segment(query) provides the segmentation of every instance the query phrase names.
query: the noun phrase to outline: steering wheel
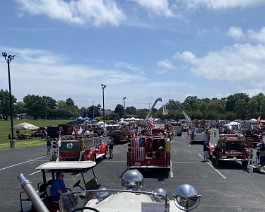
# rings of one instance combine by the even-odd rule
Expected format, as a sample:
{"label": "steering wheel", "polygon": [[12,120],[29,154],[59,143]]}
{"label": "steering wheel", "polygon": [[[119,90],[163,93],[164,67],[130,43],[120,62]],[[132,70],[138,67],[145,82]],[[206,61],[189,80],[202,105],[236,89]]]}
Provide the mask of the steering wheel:
{"label": "steering wheel", "polygon": [[85,206],[86,207],[75,208],[77,209],[72,210],[72,212],[79,211],[83,211],[84,209],[88,209],[92,211],[99,212],[100,212],[100,211],[94,208]]}
{"label": "steering wheel", "polygon": [[73,186],[74,187],[78,187],[81,181],[82,180],[78,180]]}

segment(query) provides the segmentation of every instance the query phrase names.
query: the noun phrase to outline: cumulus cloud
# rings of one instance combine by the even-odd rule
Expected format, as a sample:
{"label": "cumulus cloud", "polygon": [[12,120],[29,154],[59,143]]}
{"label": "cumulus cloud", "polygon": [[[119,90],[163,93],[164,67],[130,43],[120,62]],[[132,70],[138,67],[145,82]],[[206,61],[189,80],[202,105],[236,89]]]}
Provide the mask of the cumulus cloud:
{"label": "cumulus cloud", "polygon": [[168,60],[166,58],[165,60],[161,60],[156,63],[157,67],[160,68],[164,69],[169,70],[175,69],[174,65]]}
{"label": "cumulus cloud", "polygon": [[188,51],[183,51],[185,52],[179,53],[179,52],[174,55],[175,60],[176,59],[179,59],[185,61],[185,62],[194,63],[196,59],[196,57],[193,53]]}
{"label": "cumulus cloud", "polygon": [[[206,56],[199,58],[194,59],[194,54],[185,52],[181,53],[177,53],[184,58],[184,60],[192,66],[191,70],[198,76],[202,76],[206,78],[211,79],[230,81],[251,80],[259,80],[264,78],[265,54],[265,45],[259,45],[253,46],[249,44],[236,44],[233,46],[224,48],[219,51],[215,51],[209,52]],[[191,57],[187,57],[186,55],[192,55]]]}
{"label": "cumulus cloud", "polygon": [[57,0],[48,1],[46,0],[16,0],[19,5],[19,9],[23,12],[31,13],[29,14],[34,15],[45,15],[53,19],[63,21],[69,23],[76,24],[80,25],[88,23],[95,26],[98,26],[106,24],[117,26],[125,17],[122,11],[113,0],[103,1],[105,0],[88,0],[90,1],[82,0],[71,1]]}
{"label": "cumulus cloud", "polygon": [[173,14],[169,7],[168,0],[158,0],[160,1],[154,0],[136,0],[137,3],[142,7],[149,10],[157,15],[162,16],[168,17],[172,17],[173,15]]}
{"label": "cumulus cloud", "polygon": [[190,8],[197,8],[203,6],[207,7],[208,8],[217,10],[221,9],[225,9],[243,7],[247,7],[252,6],[263,5],[265,4],[264,0],[187,0],[187,3]]}
{"label": "cumulus cloud", "polygon": [[240,27],[236,27],[232,26],[234,27],[230,27],[227,33],[227,35],[233,37],[235,39],[240,39],[245,37],[244,33]]}
{"label": "cumulus cloud", "polygon": [[259,42],[265,43],[265,27],[264,27],[258,32],[252,30],[248,30],[248,31],[247,33],[250,38],[251,39],[256,41]]}

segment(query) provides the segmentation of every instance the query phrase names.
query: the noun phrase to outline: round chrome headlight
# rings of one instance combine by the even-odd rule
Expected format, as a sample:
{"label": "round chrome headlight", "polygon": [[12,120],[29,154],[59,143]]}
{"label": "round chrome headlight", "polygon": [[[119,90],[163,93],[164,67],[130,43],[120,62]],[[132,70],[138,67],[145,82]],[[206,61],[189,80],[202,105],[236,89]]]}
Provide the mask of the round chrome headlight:
{"label": "round chrome headlight", "polygon": [[97,192],[97,197],[100,198],[104,198],[108,196],[108,192],[103,190],[106,190],[106,188],[99,188],[98,190],[101,192]]}
{"label": "round chrome headlight", "polygon": [[196,189],[192,186],[188,184],[182,184],[184,185],[180,185],[176,190],[176,191],[173,196],[174,196],[176,201],[179,206],[183,207],[184,210],[191,210],[197,207],[198,204],[200,199],[200,195],[198,195]]}
{"label": "round chrome headlight", "polygon": [[129,170],[124,173],[121,180],[121,184],[125,189],[129,189],[138,190],[143,186],[144,180],[143,175],[136,169],[132,170]]}
{"label": "round chrome headlight", "polygon": [[154,193],[157,195],[163,196],[167,196],[167,193],[165,189],[161,188],[158,188],[154,190]]}
{"label": "round chrome headlight", "polygon": [[158,198],[160,200],[167,198],[167,193],[165,189],[161,188],[158,188],[153,191],[153,192],[156,198]]}

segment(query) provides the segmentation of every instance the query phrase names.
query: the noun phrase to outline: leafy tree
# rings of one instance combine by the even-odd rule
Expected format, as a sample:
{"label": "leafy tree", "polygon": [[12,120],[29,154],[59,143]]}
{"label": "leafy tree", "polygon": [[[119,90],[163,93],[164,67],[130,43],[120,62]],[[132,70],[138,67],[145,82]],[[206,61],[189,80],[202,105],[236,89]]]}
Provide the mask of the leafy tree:
{"label": "leafy tree", "polygon": [[119,104],[117,105],[116,106],[116,107],[114,111],[114,113],[118,114],[119,116],[119,118],[123,116],[124,114],[124,109],[123,105]]}
{"label": "leafy tree", "polygon": [[241,119],[245,119],[247,115],[247,104],[246,99],[240,99],[242,100],[238,100],[235,104],[235,111],[237,115],[237,118]]}
{"label": "leafy tree", "polygon": [[247,107],[248,108],[246,116],[250,118],[258,117],[260,114],[257,109],[258,109],[258,103],[254,97],[252,97],[249,101]]}
{"label": "leafy tree", "polygon": [[69,99],[66,99],[66,105],[70,107],[74,107],[75,106],[74,102],[71,98],[67,98]]}
{"label": "leafy tree", "polygon": [[83,107],[79,110],[80,112],[78,113],[80,113],[82,117],[87,117],[88,115],[88,108],[84,107]]}
{"label": "leafy tree", "polygon": [[240,100],[245,100],[245,101],[247,104],[249,100],[249,96],[247,94],[243,93],[238,93],[231,95],[227,97],[226,106],[226,111],[234,111],[236,110],[235,106],[236,108],[236,102]]}
{"label": "leafy tree", "polygon": [[111,113],[108,117],[109,120],[119,120],[119,115],[116,113]]}
{"label": "leafy tree", "polygon": [[45,115],[46,107],[46,103],[44,99],[38,95],[28,95],[23,98],[23,102],[25,103],[25,107],[27,108],[27,113],[28,115],[33,117],[35,121],[38,117],[43,117]]}
{"label": "leafy tree", "polygon": [[73,104],[69,104],[69,101],[67,105],[66,101],[61,100],[57,102],[57,104],[58,116],[62,118],[69,118],[78,116],[79,114],[78,108]]}
{"label": "leafy tree", "polygon": [[16,103],[14,106],[14,114],[17,116],[19,113],[19,117],[17,118],[21,119],[22,119],[22,118],[21,114],[26,113],[26,109],[27,110],[25,106],[25,103],[21,101],[21,102]]}
{"label": "leafy tree", "polygon": [[45,110],[44,112],[45,118],[46,120],[48,116],[50,118],[54,117],[55,109],[56,111],[57,104],[56,100],[53,99],[53,98],[46,96],[44,96],[42,97],[45,103]]}
{"label": "leafy tree", "polygon": [[[8,118],[10,115],[10,99],[9,92],[6,90],[1,89],[0,92],[0,114],[4,120],[8,120]],[[11,96],[12,100],[12,101],[13,106],[16,102],[16,99],[13,95]]]}
{"label": "leafy tree", "polygon": [[126,114],[129,115],[135,115],[137,111],[137,109],[133,106],[129,106],[131,107],[126,107]]}
{"label": "leafy tree", "polygon": [[93,105],[89,107],[88,110],[88,117],[92,119],[95,117],[100,116],[100,105],[94,106]]}
{"label": "leafy tree", "polygon": [[189,110],[194,110],[194,111],[198,109],[199,107],[199,98],[198,100],[197,96],[188,96],[184,101],[183,103],[185,104],[185,108]]}

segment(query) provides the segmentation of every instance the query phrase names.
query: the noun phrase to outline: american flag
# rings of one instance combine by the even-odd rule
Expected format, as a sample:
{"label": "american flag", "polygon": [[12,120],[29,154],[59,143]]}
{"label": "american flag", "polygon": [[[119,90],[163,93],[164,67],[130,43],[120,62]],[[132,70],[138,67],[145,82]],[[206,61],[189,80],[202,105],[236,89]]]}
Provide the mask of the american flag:
{"label": "american flag", "polygon": [[148,133],[148,134],[152,134],[152,129],[153,129],[155,125],[154,120],[151,116],[150,118],[146,120],[146,129]]}
{"label": "american flag", "polygon": [[61,147],[61,136],[59,136],[57,143],[56,143],[58,147]]}
{"label": "american flag", "polygon": [[141,138],[137,137],[139,138],[133,138],[134,142],[132,143],[134,143],[135,155],[135,159],[136,161],[140,161],[144,160],[145,156],[145,138],[139,137]]}
{"label": "american flag", "polygon": [[164,104],[166,105],[163,105],[162,109],[163,107],[163,113],[161,114],[165,115],[168,115],[169,111],[168,106],[168,104]]}
{"label": "american flag", "polygon": [[78,135],[82,134],[83,130],[81,127],[81,125],[79,129],[77,132]]}

